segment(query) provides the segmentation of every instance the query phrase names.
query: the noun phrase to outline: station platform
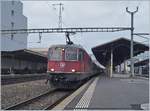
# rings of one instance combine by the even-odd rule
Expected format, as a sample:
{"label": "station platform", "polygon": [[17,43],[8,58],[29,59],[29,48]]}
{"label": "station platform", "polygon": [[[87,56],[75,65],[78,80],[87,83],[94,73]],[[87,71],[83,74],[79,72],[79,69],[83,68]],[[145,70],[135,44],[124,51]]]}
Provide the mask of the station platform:
{"label": "station platform", "polygon": [[116,77],[110,78],[104,76],[100,76],[98,77],[97,77],[85,84],[72,94],[55,107],[52,109],[57,110],[103,110],[142,110],[140,109],[148,110],[149,96],[149,80],[144,79],[140,78],[120,78]]}

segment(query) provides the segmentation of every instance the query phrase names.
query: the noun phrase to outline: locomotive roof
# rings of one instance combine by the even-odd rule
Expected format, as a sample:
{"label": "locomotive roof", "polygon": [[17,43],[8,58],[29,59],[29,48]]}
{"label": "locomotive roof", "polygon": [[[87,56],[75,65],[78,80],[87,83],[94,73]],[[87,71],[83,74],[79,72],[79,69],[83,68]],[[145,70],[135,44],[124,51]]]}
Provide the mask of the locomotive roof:
{"label": "locomotive roof", "polygon": [[79,48],[84,50],[84,49],[81,45],[73,44],[72,45],[66,44],[68,45],[64,44],[58,44],[54,45],[51,45],[50,48],[53,47],[61,47],[66,48],[66,47]]}

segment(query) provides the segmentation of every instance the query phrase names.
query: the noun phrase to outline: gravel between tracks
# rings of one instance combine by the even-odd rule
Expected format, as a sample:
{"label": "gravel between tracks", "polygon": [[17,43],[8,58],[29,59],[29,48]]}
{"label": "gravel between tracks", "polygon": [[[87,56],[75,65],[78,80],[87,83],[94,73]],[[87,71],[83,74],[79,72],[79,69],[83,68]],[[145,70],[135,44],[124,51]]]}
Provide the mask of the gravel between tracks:
{"label": "gravel between tracks", "polygon": [[4,85],[1,86],[1,108],[4,109],[7,107],[8,107],[24,100],[31,98],[40,94],[41,94],[46,91],[51,90],[48,84],[45,84],[46,80],[35,80],[37,81],[33,81],[21,83],[16,84]]}
{"label": "gravel between tracks", "polygon": [[47,95],[46,97],[42,97],[42,98],[38,100],[33,102],[33,103],[30,104],[20,108],[19,110],[42,110],[48,106],[52,105],[54,103],[62,97],[69,93],[69,92],[62,91],[60,92],[56,92],[52,94]]}

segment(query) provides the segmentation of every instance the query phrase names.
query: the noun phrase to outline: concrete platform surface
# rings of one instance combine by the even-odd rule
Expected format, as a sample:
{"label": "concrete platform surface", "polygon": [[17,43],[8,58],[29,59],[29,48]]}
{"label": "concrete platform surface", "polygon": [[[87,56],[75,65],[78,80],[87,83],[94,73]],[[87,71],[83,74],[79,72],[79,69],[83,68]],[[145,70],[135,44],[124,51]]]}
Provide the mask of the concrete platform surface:
{"label": "concrete platform surface", "polygon": [[90,109],[140,109],[139,105],[140,106],[142,104],[149,103],[149,82],[148,80],[140,79],[130,79],[128,78],[124,79],[114,78],[110,79],[105,77],[100,77],[99,81],[98,81],[89,106]]}
{"label": "concrete platform surface", "polygon": [[[67,102],[63,102],[59,105],[54,108],[56,111],[56,109],[75,110],[88,110],[126,110],[124,109],[131,110],[138,110],[143,109],[148,110],[149,104],[149,81],[144,79],[138,78],[110,78],[104,76],[100,76],[98,77],[97,77],[85,87],[76,92],[70,96],[71,99],[66,99]],[[81,92],[79,93],[75,93],[77,92]]]}

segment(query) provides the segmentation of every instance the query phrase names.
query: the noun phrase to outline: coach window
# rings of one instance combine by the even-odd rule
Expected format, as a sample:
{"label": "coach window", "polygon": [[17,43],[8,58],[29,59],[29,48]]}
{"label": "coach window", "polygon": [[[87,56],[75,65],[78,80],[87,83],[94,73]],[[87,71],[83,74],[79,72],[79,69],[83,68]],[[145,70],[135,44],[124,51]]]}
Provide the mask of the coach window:
{"label": "coach window", "polygon": [[79,50],[79,57],[78,55],[79,61],[82,61],[83,59],[83,55],[84,55],[83,51]]}

